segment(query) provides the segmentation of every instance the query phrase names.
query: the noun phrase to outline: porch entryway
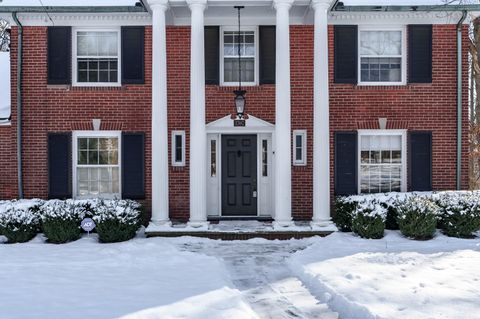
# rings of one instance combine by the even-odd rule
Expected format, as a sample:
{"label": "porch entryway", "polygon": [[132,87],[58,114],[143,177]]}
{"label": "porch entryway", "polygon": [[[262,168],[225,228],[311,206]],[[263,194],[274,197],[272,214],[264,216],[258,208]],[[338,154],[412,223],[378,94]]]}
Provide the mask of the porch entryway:
{"label": "porch entryway", "polygon": [[233,127],[232,117],[228,116],[207,124],[207,212],[209,220],[226,219],[269,219],[273,218],[274,205],[273,186],[274,180],[273,139],[274,125],[249,115],[245,127]]}

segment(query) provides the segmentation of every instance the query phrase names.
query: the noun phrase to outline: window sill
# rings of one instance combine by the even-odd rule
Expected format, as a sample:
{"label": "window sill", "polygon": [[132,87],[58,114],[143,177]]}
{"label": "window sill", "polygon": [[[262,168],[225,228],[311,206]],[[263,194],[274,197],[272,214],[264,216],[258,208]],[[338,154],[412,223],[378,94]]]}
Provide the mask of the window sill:
{"label": "window sill", "polygon": [[11,121],[0,121],[0,127],[11,127]]}

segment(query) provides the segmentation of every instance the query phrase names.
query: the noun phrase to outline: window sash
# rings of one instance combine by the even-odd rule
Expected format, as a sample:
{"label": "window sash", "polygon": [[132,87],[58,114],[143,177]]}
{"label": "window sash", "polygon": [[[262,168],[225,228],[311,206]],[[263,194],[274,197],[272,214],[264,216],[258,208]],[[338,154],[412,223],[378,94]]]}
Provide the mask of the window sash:
{"label": "window sash", "polygon": [[[231,75],[231,80],[226,80],[225,63],[228,59],[232,60],[234,59],[238,60],[238,55],[235,44],[230,43],[233,47],[233,52],[230,54],[225,54],[225,47],[228,43],[225,42],[225,35],[229,33],[238,34],[238,27],[221,27],[220,38],[220,73],[221,85],[228,86],[235,86],[239,84],[238,79],[238,64],[235,68],[235,75]],[[252,70],[247,70],[242,67],[242,85],[247,86],[253,86],[258,84],[259,74],[258,68],[259,58],[258,31],[258,27],[242,27],[241,32],[249,33],[249,35],[253,35],[254,54],[244,54],[247,52],[242,51],[241,59],[243,65],[247,61],[253,59],[253,80],[244,78],[247,74],[251,74]]]}
{"label": "window sash", "polygon": [[294,130],[293,135],[293,155],[292,153],[293,161],[293,165],[298,166],[303,166],[307,165],[307,149],[306,151],[307,143],[307,134],[306,130]]}
{"label": "window sash", "polygon": [[[359,27],[358,34],[358,83],[361,85],[406,85],[406,32],[405,27],[380,26],[376,27],[368,26],[366,27]],[[369,32],[380,32],[400,32],[400,46],[401,54],[362,54],[362,33]],[[391,58],[389,59],[400,58],[400,80],[398,81],[388,79],[394,77],[395,79],[395,74],[391,74],[392,71],[399,70],[390,68],[388,70],[388,75],[381,76],[380,74],[382,71],[380,66],[378,70],[379,73],[378,80],[372,80],[371,78],[364,80],[362,78],[362,58],[375,58],[384,59]],[[370,72],[368,76],[372,76]]]}
{"label": "window sash", "polygon": [[[72,82],[74,86],[121,86],[121,35],[120,28],[109,29],[105,28],[79,28],[73,30],[72,65]],[[98,34],[105,33],[116,33],[116,53],[111,55],[99,54],[79,54],[79,37],[83,33],[87,33],[89,32]],[[80,63],[85,63],[89,64],[89,62],[98,62],[98,69],[88,70],[80,69]],[[101,68],[100,63],[106,61],[109,63],[107,69]],[[116,63],[116,68],[111,68],[111,63]]]}
{"label": "window sash", "polygon": [[[406,130],[360,130],[358,136],[358,193],[378,193],[394,191],[405,191],[406,185]],[[400,160],[394,158],[394,152],[400,153]]]}
{"label": "window sash", "polygon": [[[117,131],[74,131],[72,136],[73,142],[73,179],[74,197],[79,199],[92,198],[121,198],[121,132]],[[97,152],[97,161],[93,164],[80,163],[80,152]],[[115,163],[99,164],[100,151],[105,152],[116,152]],[[101,177],[106,171],[109,178]],[[116,140],[116,143],[109,144],[109,140]],[[96,171],[96,176],[91,175],[93,171]],[[107,141],[100,141],[105,138]],[[92,146],[90,141],[94,141]],[[87,176],[83,175],[86,171]]]}
{"label": "window sash", "polygon": [[[171,165],[174,166],[185,166],[185,131],[172,131],[171,140]],[[178,145],[177,141],[178,142],[182,145]]]}

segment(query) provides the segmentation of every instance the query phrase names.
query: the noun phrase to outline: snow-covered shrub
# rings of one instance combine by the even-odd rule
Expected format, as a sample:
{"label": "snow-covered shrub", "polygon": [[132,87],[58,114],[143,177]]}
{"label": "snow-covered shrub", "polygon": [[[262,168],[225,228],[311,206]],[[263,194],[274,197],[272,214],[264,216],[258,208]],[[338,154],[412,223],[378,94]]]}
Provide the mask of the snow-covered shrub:
{"label": "snow-covered shrub", "polygon": [[429,199],[418,196],[414,196],[398,201],[396,205],[397,221],[402,234],[407,237],[419,240],[431,239],[435,233],[437,224],[437,216],[439,213],[439,207]]}
{"label": "snow-covered shrub", "polygon": [[59,200],[53,200],[47,202],[41,206],[42,229],[49,242],[54,243],[65,243],[79,239],[81,235],[81,229],[80,224],[85,215],[86,211],[83,205],[76,203],[72,200],[61,201]]}
{"label": "snow-covered shrub", "polygon": [[353,215],[356,207],[358,203],[355,201],[351,201],[346,197],[337,197],[335,200],[335,213],[333,216],[333,220],[339,230],[343,232],[350,232],[351,230]]}
{"label": "snow-covered shrub", "polygon": [[36,210],[36,206],[30,207],[18,207],[12,203],[11,205],[7,205],[0,214],[0,233],[7,237],[9,243],[17,243],[26,242],[34,238],[38,232],[40,224],[40,220],[39,215]]}
{"label": "snow-covered shrub", "polygon": [[98,201],[95,206],[95,215],[92,217],[96,224],[96,228],[100,242],[108,243],[109,242],[119,242],[128,240],[134,237],[141,224],[141,218],[140,205],[136,202],[129,200],[111,200],[107,201]]}
{"label": "snow-covered shrub", "polygon": [[366,200],[358,204],[353,214],[352,227],[353,232],[360,236],[364,238],[374,239],[378,239],[384,237],[385,223],[387,213],[387,209],[381,204],[374,200]]}
{"label": "snow-covered shrub", "polygon": [[441,213],[439,216],[439,225],[443,232],[448,236],[464,238],[469,238],[473,236],[473,233],[480,229],[480,194],[477,192],[446,192],[435,196],[437,204],[441,207]]}

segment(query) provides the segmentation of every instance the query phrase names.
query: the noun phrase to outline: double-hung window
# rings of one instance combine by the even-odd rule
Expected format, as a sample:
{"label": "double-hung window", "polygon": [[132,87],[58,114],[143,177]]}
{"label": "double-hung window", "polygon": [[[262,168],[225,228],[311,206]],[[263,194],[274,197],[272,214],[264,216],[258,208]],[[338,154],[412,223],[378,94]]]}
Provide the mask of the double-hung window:
{"label": "double-hung window", "polygon": [[74,190],[76,198],[87,198],[91,197],[108,198],[120,198],[120,155],[121,153],[120,132],[114,131],[103,131],[99,132],[74,132],[73,136],[74,154],[73,158],[74,162]]}
{"label": "double-hung window", "polygon": [[79,86],[120,85],[120,29],[91,29],[75,29],[73,34],[74,38],[73,57],[73,83]]}
{"label": "double-hung window", "polygon": [[305,130],[294,130],[293,133],[293,165],[298,166],[303,166],[307,164],[307,152],[306,147],[307,131]]}
{"label": "double-hung window", "polygon": [[383,28],[381,29],[375,28],[359,27],[359,84],[375,85],[384,84],[406,84],[406,64],[405,41],[405,32],[403,27],[397,28]]}
{"label": "double-hung window", "polygon": [[359,131],[359,169],[359,193],[367,193],[398,192],[406,190],[406,170],[405,131],[399,130],[367,130],[363,131]]}
{"label": "double-hung window", "polygon": [[[222,27],[221,36],[221,77],[223,85],[237,85],[239,81],[239,64],[240,62],[241,79],[242,85],[256,85],[258,76],[258,61],[257,57],[258,47],[257,35],[258,33],[256,28],[244,28],[239,32],[233,28]],[[238,48],[240,48],[241,57],[239,62]]]}

